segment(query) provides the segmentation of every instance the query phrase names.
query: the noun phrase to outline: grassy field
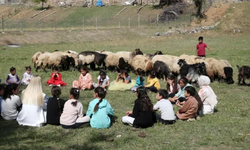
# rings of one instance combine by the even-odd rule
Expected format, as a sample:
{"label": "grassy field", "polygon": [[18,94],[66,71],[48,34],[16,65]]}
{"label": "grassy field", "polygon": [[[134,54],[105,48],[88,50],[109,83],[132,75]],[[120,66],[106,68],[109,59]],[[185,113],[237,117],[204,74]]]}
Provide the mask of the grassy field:
{"label": "grassy field", "polygon": [[[225,59],[229,61],[233,67],[235,84],[229,85],[224,83],[214,82],[211,85],[218,97],[218,104],[216,108],[218,110],[215,114],[202,117],[200,121],[190,122],[177,121],[174,125],[168,126],[157,124],[150,128],[133,131],[130,126],[123,125],[121,118],[127,110],[132,110],[136,95],[129,91],[120,92],[118,91],[109,91],[106,98],[113,107],[117,119],[111,128],[99,130],[86,126],[80,129],[74,130],[66,130],[58,126],[47,125],[40,128],[27,127],[19,126],[16,121],[7,121],[0,119],[0,150],[27,149],[74,149],[85,150],[118,149],[122,150],[133,149],[163,150],[168,149],[223,150],[249,149],[250,137],[250,130],[249,126],[250,122],[249,102],[249,86],[237,86],[237,70],[236,65],[249,65],[250,46],[249,48],[250,35],[246,33],[233,34],[221,33],[222,27],[213,31],[202,33],[204,40],[213,51],[207,53],[207,57],[212,57],[218,59]],[[31,65],[31,56],[38,51],[53,51],[56,49],[64,51],[70,49],[79,52],[87,50],[106,50],[115,52],[120,51],[132,51],[136,48],[140,48],[145,53],[152,53],[160,49],[164,54],[179,55],[184,54],[195,55],[195,48],[199,34],[149,38],[145,35],[152,35],[156,30],[140,30],[143,34],[135,34],[140,32],[126,31],[120,36],[97,37],[93,42],[89,41],[76,42],[72,43],[67,41],[58,43],[44,44],[22,44],[22,47],[16,48],[11,48],[4,45],[0,45],[0,79],[5,80],[9,72],[9,68],[13,66],[17,68],[17,73],[21,79],[25,71],[24,66]],[[77,71],[63,71],[62,78],[68,85],[62,88],[62,93],[61,98],[67,100],[69,91],[73,80],[77,79],[80,73]],[[46,85],[46,81],[50,78],[51,71],[45,73],[41,70],[37,72],[33,68],[32,73],[42,76],[43,90],[50,97],[50,87]],[[93,91],[83,91],[80,96],[80,100],[83,104],[85,112],[89,103],[93,98]],[[137,136],[138,132],[142,130],[147,134],[147,138],[141,138]],[[98,71],[90,71],[95,82],[97,82]],[[148,93],[154,105],[156,102],[155,93]],[[115,78],[117,73],[107,72],[112,82]],[[166,82],[161,80],[161,87],[165,88]],[[132,80],[136,78],[136,74],[130,73]],[[107,141],[106,138],[114,138],[113,142]],[[175,111],[179,109],[174,105]],[[121,138],[116,136],[121,134]],[[21,89],[26,88],[22,86]]]}

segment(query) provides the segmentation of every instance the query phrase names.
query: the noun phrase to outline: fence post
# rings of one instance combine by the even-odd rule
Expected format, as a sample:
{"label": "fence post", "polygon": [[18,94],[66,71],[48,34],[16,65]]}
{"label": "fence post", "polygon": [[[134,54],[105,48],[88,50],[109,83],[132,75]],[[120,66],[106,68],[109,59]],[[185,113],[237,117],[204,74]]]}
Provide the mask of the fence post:
{"label": "fence post", "polygon": [[84,16],[83,18],[83,31],[84,29]]}
{"label": "fence post", "polygon": [[128,18],[128,28],[130,28],[130,18]]}
{"label": "fence post", "polygon": [[96,31],[97,29],[97,16],[96,18]]}
{"label": "fence post", "polygon": [[159,28],[159,14],[157,14],[157,28]]}
{"label": "fence post", "polygon": [[4,33],[4,18],[2,14],[2,33]]}
{"label": "fence post", "polygon": [[138,28],[140,28],[140,14],[138,12]]}
{"label": "fence post", "polygon": [[20,32],[23,32],[22,27],[22,20],[20,18]]}

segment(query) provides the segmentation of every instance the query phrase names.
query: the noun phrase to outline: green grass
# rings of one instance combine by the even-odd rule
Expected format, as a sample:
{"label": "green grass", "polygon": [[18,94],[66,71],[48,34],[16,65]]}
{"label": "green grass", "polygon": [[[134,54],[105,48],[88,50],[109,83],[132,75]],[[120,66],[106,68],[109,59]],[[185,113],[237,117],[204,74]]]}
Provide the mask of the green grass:
{"label": "green grass", "polygon": [[[58,126],[54,126],[48,125],[40,128],[36,128],[19,126],[16,121],[8,121],[0,120],[0,149],[100,149],[198,149],[249,149],[250,136],[246,135],[250,133],[249,124],[250,123],[249,116],[249,87],[245,86],[238,86],[237,84],[229,85],[223,83],[213,82],[211,85],[218,97],[219,102],[217,108],[218,112],[212,115],[203,116],[200,121],[190,122],[177,121],[177,123],[171,126],[167,126],[156,123],[154,127],[146,129],[138,129],[145,131],[147,135],[145,139],[137,137],[138,131],[132,131],[130,126],[122,125],[121,118],[127,110],[131,110],[133,106],[133,102],[136,98],[135,94],[129,91],[122,92],[116,91],[109,91],[106,98],[111,104],[115,112],[117,120],[110,129],[99,130],[86,126],[80,129],[74,130],[65,130]],[[9,72],[9,68],[13,66],[17,68],[17,73],[21,77],[25,70],[23,66],[31,65],[31,56],[38,51],[52,51],[56,49],[62,50],[71,49],[79,52],[86,50],[98,50],[105,49],[111,51],[120,51],[124,50],[131,51],[138,47],[145,53],[151,53],[157,50],[161,50],[165,54],[177,55],[184,54],[195,54],[195,46],[197,43],[197,35],[181,35],[183,36],[161,37],[152,39],[147,37],[137,36],[121,40],[117,39],[110,41],[71,43],[47,44],[23,45],[19,48],[8,48],[0,51],[0,78],[4,80]],[[237,81],[237,72],[236,65],[249,65],[249,60],[250,49],[247,43],[250,39],[249,35],[243,34],[239,36],[230,36],[226,35],[216,36],[206,35],[204,41],[212,48],[212,52],[207,51],[207,57],[213,57],[219,59],[225,59],[229,61],[233,67],[234,71],[234,80]],[[61,98],[68,99],[69,90],[73,80],[77,79],[79,75],[79,71],[64,71],[62,74],[63,80],[69,84],[65,87],[62,87],[62,93]],[[43,80],[43,88],[45,93],[50,97],[50,88],[45,83],[50,77],[51,70],[47,73],[40,71],[36,73],[33,68],[32,72],[41,76]],[[89,103],[93,98],[93,91],[85,91],[81,93],[80,100],[83,104],[85,112]],[[155,93],[150,93],[149,95],[153,103],[156,103]],[[97,81],[98,72],[91,71],[94,81]],[[115,79],[116,73],[108,72],[111,81]],[[107,137],[115,138],[113,142],[106,141]],[[165,88],[166,82],[161,81],[162,88]],[[135,79],[135,75],[131,73],[132,78]],[[117,134],[122,136],[116,139]],[[0,45],[0,50],[4,47]]]}

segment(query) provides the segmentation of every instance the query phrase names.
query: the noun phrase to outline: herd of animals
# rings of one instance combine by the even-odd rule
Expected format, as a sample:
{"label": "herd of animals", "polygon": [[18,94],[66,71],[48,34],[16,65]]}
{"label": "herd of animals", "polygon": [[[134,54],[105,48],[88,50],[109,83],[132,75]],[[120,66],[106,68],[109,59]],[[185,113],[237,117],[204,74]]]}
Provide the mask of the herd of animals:
{"label": "herd of animals", "polygon": [[[157,78],[162,79],[166,79],[170,72],[171,73],[177,76],[186,76],[190,82],[196,82],[199,75],[206,75],[213,81],[217,80],[220,82],[225,82],[228,84],[234,84],[233,75],[233,70],[231,64],[226,60],[221,60],[210,58],[199,57],[192,55],[186,55],[184,54],[180,56],[164,55],[160,50],[153,54],[143,54],[140,49],[136,49],[132,52],[126,51],[120,51],[115,53],[107,51],[85,51],[78,53],[74,51],[69,50],[64,52],[56,50],[52,53],[48,52],[39,52],[35,53],[32,57],[32,61],[37,72],[40,67],[46,72],[46,68],[59,67],[63,70],[68,70],[71,68],[79,68],[83,65],[89,65],[92,70],[96,70],[96,67],[113,71],[125,70],[130,71],[134,71],[140,68],[147,74],[153,70],[156,72]],[[238,84],[246,84],[244,79],[250,79],[250,66],[243,66],[241,67],[237,66],[238,70]]]}

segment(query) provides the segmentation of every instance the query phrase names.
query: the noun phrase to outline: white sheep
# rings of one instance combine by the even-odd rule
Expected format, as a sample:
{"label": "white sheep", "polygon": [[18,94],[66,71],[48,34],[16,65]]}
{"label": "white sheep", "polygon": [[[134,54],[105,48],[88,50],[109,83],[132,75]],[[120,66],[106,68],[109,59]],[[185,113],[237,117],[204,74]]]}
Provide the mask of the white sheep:
{"label": "white sheep", "polygon": [[45,72],[46,65],[47,67],[49,57],[53,54],[48,52],[47,52],[45,53],[44,53],[39,56],[37,61],[36,62],[36,66],[37,64],[36,72],[41,66]]}
{"label": "white sheep", "polygon": [[141,55],[136,55],[129,64],[133,69],[134,70],[138,70],[136,69],[140,68],[144,71],[147,72],[152,70],[153,68],[153,62],[148,57]]}
{"label": "white sheep", "polygon": [[184,60],[188,63],[186,64],[193,64],[200,63],[204,62],[205,58],[203,57],[201,57],[193,55],[189,55],[183,54],[182,56],[181,54],[179,58],[182,59],[186,59]]}

